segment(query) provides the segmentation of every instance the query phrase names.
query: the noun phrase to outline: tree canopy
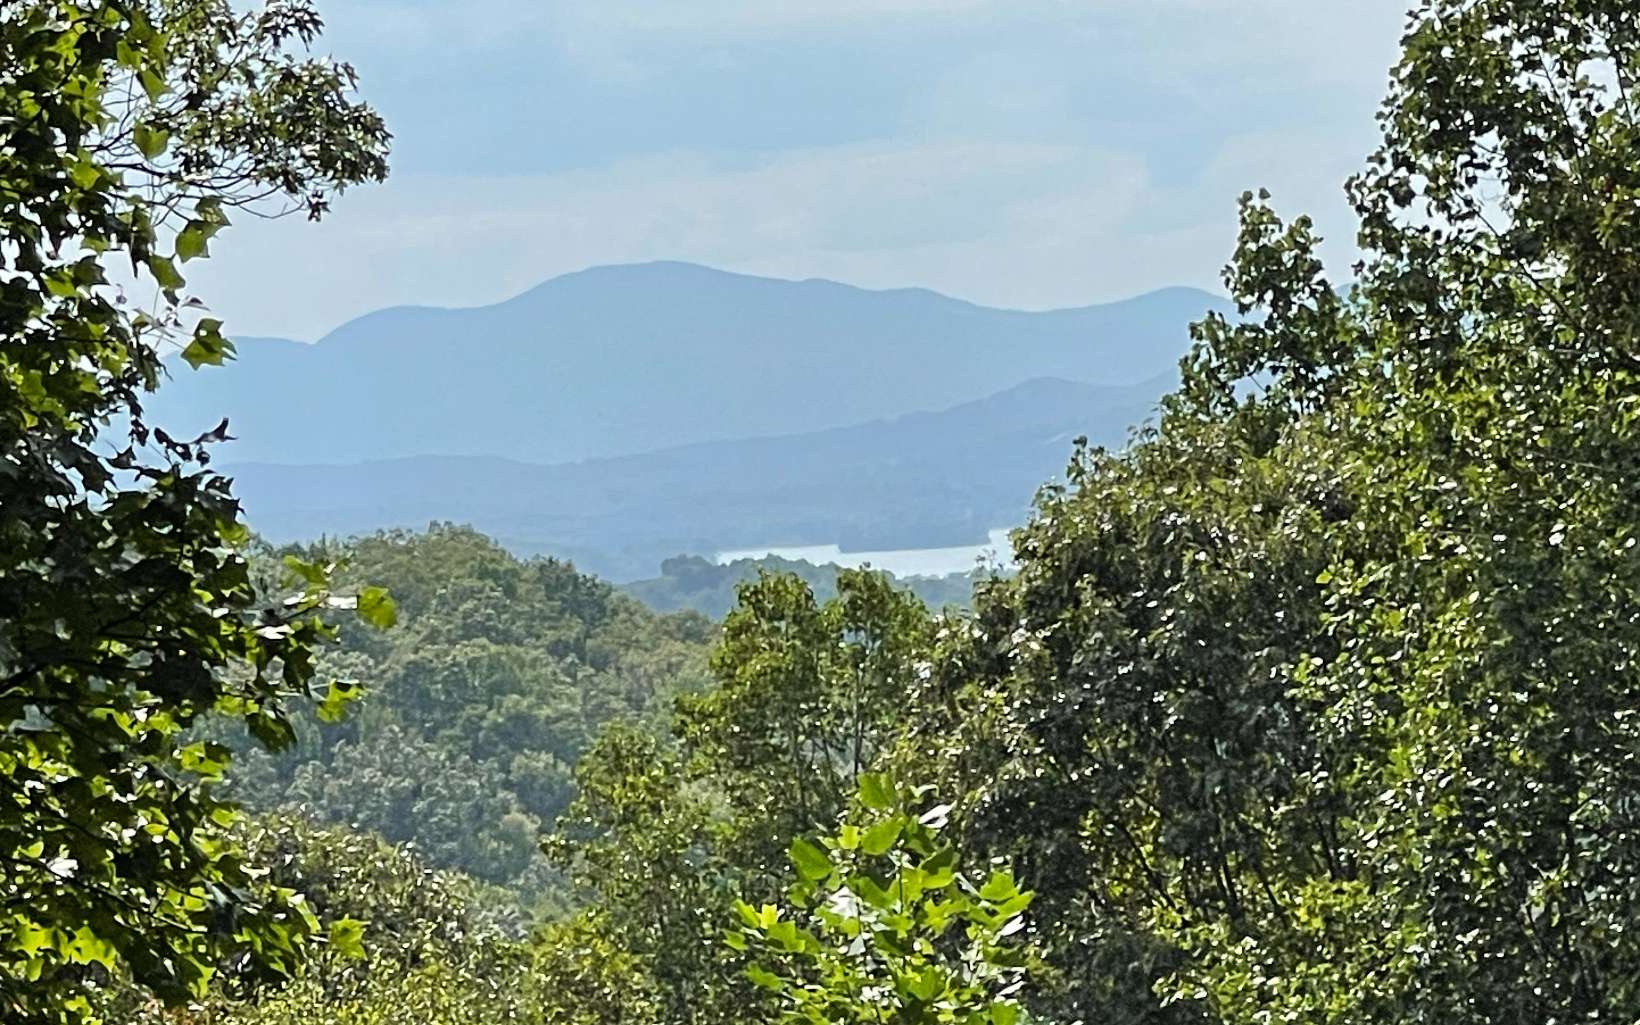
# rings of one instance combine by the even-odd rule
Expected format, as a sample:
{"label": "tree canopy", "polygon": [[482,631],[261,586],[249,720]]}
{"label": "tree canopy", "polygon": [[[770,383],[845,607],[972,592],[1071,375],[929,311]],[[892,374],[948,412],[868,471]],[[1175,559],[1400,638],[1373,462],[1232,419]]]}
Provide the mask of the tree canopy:
{"label": "tree canopy", "polygon": [[208,444],[223,433],[179,440],[143,423],[142,398],[164,376],[163,358],[177,347],[194,366],[222,362],[232,347],[186,292],[180,265],[201,257],[236,209],[289,205],[318,217],[347,185],[384,177],[387,134],[378,116],[353,98],[350,68],[303,53],[321,25],[306,2],[278,0],[244,11],[223,0],[25,0],[0,6],[0,239],[0,734],[0,1017],[20,1025],[81,1020],[97,979],[120,971],[172,1001],[198,992],[217,964],[246,976],[286,972],[313,919],[275,890],[252,895],[239,853],[219,833],[230,812],[200,785],[222,772],[222,748],[188,741],[187,727],[210,710],[234,715],[271,747],[288,742],[291,698],[341,696],[315,681],[313,648],[331,636],[320,613],[344,605],[383,623],[392,609],[380,592],[338,597],[315,566],[265,606],[239,549],[247,537],[225,479],[208,470]]}
{"label": "tree canopy", "polygon": [[1308,219],[1281,220],[1264,194],[1244,198],[1241,240],[1227,279],[1246,320],[1204,320],[1182,392],[1166,402],[1158,429],[1125,455],[1083,454],[1068,490],[1049,492],[1019,540],[1019,577],[986,590],[974,619],[944,648],[927,698],[945,713],[913,732],[948,751],[944,772],[966,783],[965,831],[983,850],[1010,851],[1023,867],[1069,983],[1059,1014],[1109,1015],[1113,999],[1128,1020],[1431,1022],[1622,1020],[1637,1013],[1632,961],[1633,832],[1636,538],[1636,252],[1625,228],[1635,212],[1637,16],[1627,3],[1430,0],[1415,10],[1382,116],[1383,144],[1347,189],[1360,219],[1362,259],[1347,290],[1324,275]]}

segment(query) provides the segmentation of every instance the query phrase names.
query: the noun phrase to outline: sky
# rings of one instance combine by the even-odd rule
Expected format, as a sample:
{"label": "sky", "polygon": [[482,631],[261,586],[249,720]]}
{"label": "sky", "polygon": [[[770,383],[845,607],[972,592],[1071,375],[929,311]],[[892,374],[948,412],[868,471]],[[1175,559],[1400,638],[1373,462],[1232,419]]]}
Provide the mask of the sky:
{"label": "sky", "polygon": [[381,109],[396,137],[390,182],[348,192],[325,222],[241,220],[189,278],[234,333],[313,340],[351,318],[388,305],[471,306],[499,301],[559,274],[601,264],[677,259],[783,278],[825,277],[871,288],[922,286],[987,305],[1039,309],[1112,301],[1173,284],[1215,288],[1234,242],[1236,197],[1245,189],[1270,188],[1281,211],[1315,216],[1335,263],[1348,263],[1353,229],[1340,188],[1375,143],[1374,117],[1404,20],[1397,0],[462,0],[318,0],[329,26],[322,48],[357,66],[363,95]]}

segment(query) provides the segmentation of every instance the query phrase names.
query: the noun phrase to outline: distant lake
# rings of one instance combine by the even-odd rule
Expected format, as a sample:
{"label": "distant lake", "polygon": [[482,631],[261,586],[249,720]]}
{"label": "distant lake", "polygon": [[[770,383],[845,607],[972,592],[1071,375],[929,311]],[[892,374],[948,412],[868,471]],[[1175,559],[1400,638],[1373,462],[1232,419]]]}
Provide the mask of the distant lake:
{"label": "distant lake", "polygon": [[849,568],[865,566],[888,571],[897,577],[938,576],[970,572],[982,560],[988,564],[1010,565],[1012,560],[1007,528],[990,530],[986,544],[954,547],[874,551],[844,552],[837,544],[739,549],[719,552],[716,557],[717,564],[727,564],[744,559],[758,559],[770,556],[822,565],[830,563]]}

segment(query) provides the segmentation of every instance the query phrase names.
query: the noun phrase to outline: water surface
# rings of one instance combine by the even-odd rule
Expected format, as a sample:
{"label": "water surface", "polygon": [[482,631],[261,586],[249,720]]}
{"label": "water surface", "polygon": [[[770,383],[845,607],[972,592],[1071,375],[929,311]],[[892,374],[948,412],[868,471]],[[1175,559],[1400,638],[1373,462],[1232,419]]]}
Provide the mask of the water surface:
{"label": "water surface", "polygon": [[1008,540],[1008,527],[990,530],[987,542],[979,545],[914,549],[844,552],[839,545],[776,546],[722,551],[715,558],[720,565],[744,559],[758,559],[770,556],[805,561],[818,565],[834,564],[848,568],[870,567],[887,571],[898,577],[939,576],[968,572],[981,565],[1006,567],[1011,564],[1012,554]]}

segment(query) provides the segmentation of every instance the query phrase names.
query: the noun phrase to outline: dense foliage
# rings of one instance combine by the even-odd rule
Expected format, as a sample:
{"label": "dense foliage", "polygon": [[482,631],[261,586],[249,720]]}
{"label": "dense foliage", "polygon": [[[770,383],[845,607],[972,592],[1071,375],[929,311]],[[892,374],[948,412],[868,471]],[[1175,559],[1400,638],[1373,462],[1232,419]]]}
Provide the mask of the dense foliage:
{"label": "dense foliage", "polygon": [[508,887],[530,902],[549,894],[555,884],[537,850],[539,832],[553,822],[574,796],[573,766],[600,726],[606,722],[655,720],[678,693],[703,686],[710,624],[696,615],[660,616],[563,562],[543,559],[520,561],[489,540],[465,528],[436,525],[425,532],[389,534],[296,551],[306,561],[345,559],[344,580],[369,580],[390,588],[400,613],[397,629],[382,633],[347,629],[345,650],[328,664],[338,673],[370,684],[346,722],[302,729],[295,745],[279,755],[247,751],[235,768],[233,793],[256,808],[297,807],[320,820],[374,832],[396,843],[410,842],[427,862]]}
{"label": "dense foliage", "polygon": [[911,658],[930,638],[927,610],[877,573],[847,570],[838,577],[839,594],[823,604],[795,577],[766,576],[743,588],[743,606],[729,617],[712,661],[714,687],[682,698],[668,734],[622,728],[605,731],[577,766],[578,795],[547,844],[548,853],[564,868],[585,908],[575,919],[579,928],[594,930],[627,957],[622,1004],[588,1007],[566,992],[565,1020],[587,1013],[631,1016],[629,999],[640,997],[655,1021],[713,1023],[733,1016],[757,993],[744,978],[742,958],[721,939],[734,900],[765,904],[781,898],[789,880],[789,847],[794,838],[833,829],[866,771],[890,739],[915,671]]}
{"label": "dense foliage", "polygon": [[407,850],[346,831],[314,828],[299,819],[277,817],[251,824],[243,833],[247,856],[270,872],[263,884],[304,894],[314,916],[336,940],[308,960],[299,979],[249,994],[222,986],[187,1008],[170,1011],[123,997],[109,1016],[128,1025],[165,1025],[176,1022],[207,1021],[215,1025],[303,1025],[326,1020],[354,1025],[394,1025],[411,1022],[433,1025],[498,1025],[536,1021],[530,948],[521,940],[522,929],[502,909],[508,900],[461,876],[435,871]]}
{"label": "dense foliage", "polygon": [[1244,202],[1242,239],[1228,281],[1249,322],[1205,321],[1183,392],[1167,404],[1157,435],[1127,456],[1081,458],[1070,490],[1047,495],[1020,541],[1020,575],[983,595],[975,618],[944,644],[923,701],[944,712],[913,732],[945,752],[945,777],[962,781],[964,830],[977,850],[1011,853],[1041,898],[1042,930],[1070,984],[1056,1013],[1149,1021],[1378,1022],[1618,1021],[1640,1013],[1634,974],[1636,671],[1637,408],[1636,214],[1640,28],[1633,5],[1542,0],[1430,0],[1417,11],[1383,116],[1384,144],[1348,189],[1361,219],[1364,259],[1347,294],[1322,275],[1308,220],[1280,221],[1262,195]]}
{"label": "dense foliage", "polygon": [[[200,783],[220,772],[226,752],[186,739],[188,724],[213,709],[240,719],[261,743],[277,747],[289,740],[288,702],[327,693],[314,677],[313,648],[330,636],[320,612],[351,603],[377,622],[391,618],[384,595],[370,591],[359,601],[334,596],[319,566],[264,607],[239,549],[246,537],[225,481],[205,468],[209,440],[177,440],[143,425],[142,399],[159,381],[164,350],[175,345],[192,365],[220,363],[230,350],[218,320],[198,315],[180,271],[243,206],[289,205],[318,216],[346,185],[384,177],[387,135],[375,113],[351,99],[351,69],[304,55],[320,24],[303,0],[276,0],[248,8],[221,0],[16,0],[0,5],[0,536],[0,1020],[19,1025],[82,1020],[100,979],[123,972],[168,1001],[197,993],[216,965],[246,977],[288,972],[313,919],[277,889],[251,894],[242,855],[219,834],[231,814]],[[107,281],[127,274],[133,297]]]}

